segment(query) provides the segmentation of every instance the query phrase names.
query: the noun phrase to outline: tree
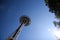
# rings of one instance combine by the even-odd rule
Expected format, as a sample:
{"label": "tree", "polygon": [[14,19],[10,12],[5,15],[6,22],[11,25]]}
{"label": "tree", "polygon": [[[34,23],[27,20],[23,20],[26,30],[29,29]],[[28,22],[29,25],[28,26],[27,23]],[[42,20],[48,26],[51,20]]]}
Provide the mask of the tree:
{"label": "tree", "polygon": [[53,21],[55,22],[53,22],[56,27],[58,24],[58,28],[60,28],[60,5],[60,0],[45,0],[46,7],[47,5],[48,7],[50,12],[54,13],[56,19],[57,18],[59,21],[59,22]]}
{"label": "tree", "polygon": [[50,12],[54,13],[56,17],[56,18],[60,18],[60,0],[45,0],[46,6],[48,6]]}
{"label": "tree", "polygon": [[59,36],[60,33],[60,0],[45,0],[46,6],[48,6],[50,12],[54,13],[56,19],[57,18],[59,21],[57,22],[55,21],[53,22],[55,26],[59,31],[56,32],[55,36],[56,36],[58,40],[60,40],[60,34]]}

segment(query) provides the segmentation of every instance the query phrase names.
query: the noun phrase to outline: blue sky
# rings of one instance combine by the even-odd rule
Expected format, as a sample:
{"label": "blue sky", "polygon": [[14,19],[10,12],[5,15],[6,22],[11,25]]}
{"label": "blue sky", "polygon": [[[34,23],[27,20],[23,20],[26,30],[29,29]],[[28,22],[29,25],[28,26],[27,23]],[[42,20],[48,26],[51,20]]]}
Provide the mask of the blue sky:
{"label": "blue sky", "polygon": [[18,40],[55,40],[53,36],[48,30],[49,29],[53,28],[52,29],[54,28],[54,26],[52,22],[54,21],[54,15],[48,11],[48,7],[46,6],[45,5],[44,0],[10,0],[8,1],[9,0],[5,1],[2,5],[2,8],[0,9],[2,9],[0,13],[1,18],[0,19],[1,19],[0,22],[0,40],[6,40],[6,39],[10,34],[16,30],[17,27],[18,29],[19,24],[20,26],[19,19],[22,15],[26,15],[30,17],[31,21],[31,24],[28,26],[23,28],[23,29],[20,35],[19,36]]}

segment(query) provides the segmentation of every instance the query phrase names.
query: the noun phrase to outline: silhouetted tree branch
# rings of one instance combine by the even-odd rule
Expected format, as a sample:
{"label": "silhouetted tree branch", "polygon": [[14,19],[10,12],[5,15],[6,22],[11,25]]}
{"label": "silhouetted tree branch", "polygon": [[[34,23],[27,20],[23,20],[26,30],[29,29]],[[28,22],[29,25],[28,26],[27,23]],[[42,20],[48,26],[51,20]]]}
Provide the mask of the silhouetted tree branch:
{"label": "silhouetted tree branch", "polygon": [[50,12],[54,13],[55,17],[59,20],[59,22],[53,21],[55,22],[53,22],[56,27],[57,25],[59,29],[60,28],[60,0],[45,0],[46,7],[47,5],[48,7]]}

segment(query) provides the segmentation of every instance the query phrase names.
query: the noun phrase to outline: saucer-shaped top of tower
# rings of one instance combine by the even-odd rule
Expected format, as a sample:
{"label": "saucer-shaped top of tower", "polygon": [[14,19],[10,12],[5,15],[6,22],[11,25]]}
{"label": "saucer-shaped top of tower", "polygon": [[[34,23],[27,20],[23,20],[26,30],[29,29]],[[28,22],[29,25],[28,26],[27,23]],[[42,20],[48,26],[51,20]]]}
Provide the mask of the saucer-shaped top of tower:
{"label": "saucer-shaped top of tower", "polygon": [[29,17],[24,15],[25,16],[21,16],[20,19],[21,24],[25,24],[25,26],[28,26],[29,25],[31,20],[30,19]]}

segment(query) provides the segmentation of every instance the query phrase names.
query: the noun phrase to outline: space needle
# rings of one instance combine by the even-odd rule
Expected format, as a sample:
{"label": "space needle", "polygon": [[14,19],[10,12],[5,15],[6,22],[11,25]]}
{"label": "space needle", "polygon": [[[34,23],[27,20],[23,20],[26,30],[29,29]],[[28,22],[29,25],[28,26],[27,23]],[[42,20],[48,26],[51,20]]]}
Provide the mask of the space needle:
{"label": "space needle", "polygon": [[28,26],[29,25],[31,20],[30,19],[29,17],[24,15],[25,16],[21,16],[19,22],[21,23],[19,27],[11,34],[13,35],[11,35],[6,39],[9,40],[17,40],[18,35],[21,31],[24,26]]}

